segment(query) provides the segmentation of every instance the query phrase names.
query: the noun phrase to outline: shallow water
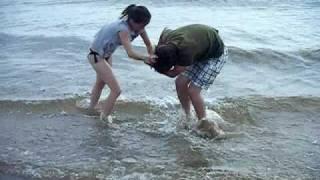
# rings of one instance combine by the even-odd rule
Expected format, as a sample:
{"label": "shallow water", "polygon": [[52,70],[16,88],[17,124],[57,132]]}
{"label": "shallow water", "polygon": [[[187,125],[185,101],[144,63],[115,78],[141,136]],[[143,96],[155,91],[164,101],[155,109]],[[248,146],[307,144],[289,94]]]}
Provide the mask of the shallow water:
{"label": "shallow water", "polygon": [[[128,59],[121,47],[114,55],[113,68],[122,88],[122,93],[114,114],[117,127],[111,128],[104,125],[95,117],[87,116],[76,108],[75,101],[88,97],[88,93],[94,82],[95,75],[86,59],[87,49],[94,35],[102,25],[117,18],[121,10],[127,5],[127,1],[102,1],[68,0],[63,2],[54,0],[1,0],[0,5],[0,85],[0,179],[224,179],[317,179],[320,175],[320,85],[319,81],[320,73],[320,35],[319,25],[320,2],[316,0],[298,1],[266,1],[262,0],[236,1],[231,0],[223,1],[192,1],[180,0],[175,2],[163,0],[159,1],[145,0],[136,2],[148,6],[154,16],[147,28],[150,37],[155,44],[163,27],[173,28],[192,23],[203,23],[216,27],[229,48],[229,60],[211,88],[204,94],[206,103],[209,109],[217,111],[225,120],[220,126],[228,133],[233,135],[221,140],[210,140],[201,138],[190,132],[184,131],[176,131],[175,126],[180,113],[173,80],[158,74],[148,67]],[[134,42],[135,49],[145,52],[141,39]],[[105,89],[103,96],[107,94]]]}
{"label": "shallow water", "polygon": [[75,179],[87,178],[96,179],[172,179],[235,178],[268,179],[272,178],[301,179],[311,179],[319,176],[320,145],[319,138],[320,98],[304,98],[298,97],[280,98],[248,97],[244,99],[223,99],[219,104],[209,107],[220,113],[226,122],[222,127],[228,132],[237,135],[221,140],[213,140],[204,139],[186,131],[175,131],[175,125],[178,118],[177,107],[156,106],[142,102],[118,102],[115,114],[115,123],[120,126],[116,128],[108,128],[96,118],[87,116],[77,110],[74,105],[75,100],[23,102],[1,101],[1,116],[0,155],[1,159],[0,172],[7,174],[21,175],[34,178]]}

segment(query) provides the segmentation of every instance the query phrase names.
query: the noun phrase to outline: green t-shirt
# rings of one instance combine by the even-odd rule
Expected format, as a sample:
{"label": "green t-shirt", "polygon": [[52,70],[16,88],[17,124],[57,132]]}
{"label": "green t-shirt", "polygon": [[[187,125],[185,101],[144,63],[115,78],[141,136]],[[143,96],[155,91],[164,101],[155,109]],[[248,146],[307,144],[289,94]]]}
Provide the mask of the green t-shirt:
{"label": "green t-shirt", "polygon": [[218,30],[217,30],[212,27],[206,25],[196,24],[184,26],[174,30],[164,29],[160,37],[159,44],[168,44],[173,43],[178,49],[178,56],[177,65],[183,66],[187,66],[191,65],[195,62],[204,61],[209,59],[213,57],[218,58],[223,54],[224,48],[224,44],[222,40],[218,34]]}

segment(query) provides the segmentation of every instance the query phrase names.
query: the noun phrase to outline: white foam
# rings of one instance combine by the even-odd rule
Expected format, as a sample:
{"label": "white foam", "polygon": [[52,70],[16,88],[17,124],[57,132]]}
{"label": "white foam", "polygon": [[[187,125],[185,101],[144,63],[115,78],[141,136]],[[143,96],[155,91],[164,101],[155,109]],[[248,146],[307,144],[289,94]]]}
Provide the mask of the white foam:
{"label": "white foam", "polygon": [[225,124],[226,122],[218,113],[212,110],[208,109],[206,110],[207,116],[207,118],[213,121],[214,121],[219,124]]}

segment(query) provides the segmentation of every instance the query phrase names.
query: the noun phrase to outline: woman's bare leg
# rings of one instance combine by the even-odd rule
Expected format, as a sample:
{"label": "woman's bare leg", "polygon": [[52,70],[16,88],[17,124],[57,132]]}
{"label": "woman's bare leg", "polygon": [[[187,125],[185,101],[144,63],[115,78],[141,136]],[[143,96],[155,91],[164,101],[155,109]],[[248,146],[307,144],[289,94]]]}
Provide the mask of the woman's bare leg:
{"label": "woman's bare leg", "polygon": [[88,108],[93,109],[96,107],[96,106],[101,95],[101,93],[105,85],[104,81],[98,76],[98,73],[96,76],[96,81],[91,93],[90,102],[90,107]]}
{"label": "woman's bare leg", "polygon": [[110,89],[110,92],[104,104],[103,105],[103,114],[107,116],[111,114],[113,108],[116,100],[119,96],[121,92],[120,87],[113,73],[110,65],[104,60],[100,59],[97,63],[92,63],[92,65],[96,72],[99,78],[106,84],[107,84]]}
{"label": "woman's bare leg", "polygon": [[[89,109],[92,109],[93,111],[94,107],[95,109],[97,105],[101,95],[103,89],[105,85],[104,81],[98,76],[98,73],[96,76],[96,81],[91,92],[90,100],[90,104]],[[112,65],[112,58],[111,56],[108,60],[108,64],[109,63],[111,67]],[[92,65],[94,64],[92,63],[91,63]]]}

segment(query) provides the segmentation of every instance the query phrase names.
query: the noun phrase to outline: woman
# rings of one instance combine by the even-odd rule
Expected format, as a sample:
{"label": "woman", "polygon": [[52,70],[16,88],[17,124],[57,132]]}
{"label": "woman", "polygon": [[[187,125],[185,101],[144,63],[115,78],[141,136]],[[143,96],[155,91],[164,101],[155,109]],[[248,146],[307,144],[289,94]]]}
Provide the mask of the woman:
{"label": "woman", "polygon": [[[89,109],[93,111],[98,102],[102,91],[106,84],[111,90],[105,102],[102,106],[102,111],[100,115],[100,120],[108,120],[111,124],[112,120],[110,115],[115,103],[121,92],[119,84],[112,71],[112,55],[118,46],[123,45],[124,48],[128,56],[133,59],[142,61],[147,64],[151,64],[153,61],[153,49],[151,43],[145,30],[146,25],[151,21],[151,15],[147,8],[143,6],[129,5],[122,13],[120,19],[110,24],[104,25],[96,35],[94,40],[90,48],[90,52],[88,56],[88,59],[96,73],[96,81],[91,94]],[[134,51],[132,48],[131,43],[137,36],[141,36],[147,48],[149,56],[143,55]]]}

